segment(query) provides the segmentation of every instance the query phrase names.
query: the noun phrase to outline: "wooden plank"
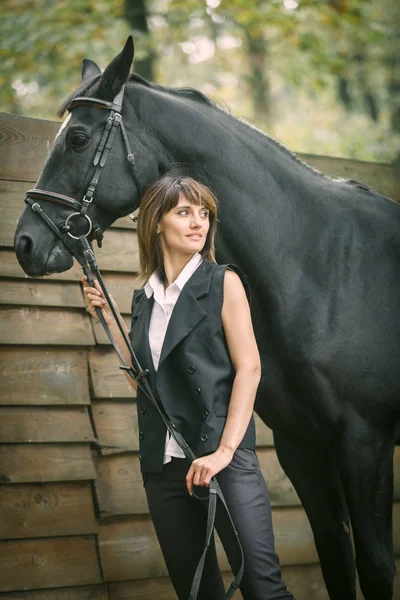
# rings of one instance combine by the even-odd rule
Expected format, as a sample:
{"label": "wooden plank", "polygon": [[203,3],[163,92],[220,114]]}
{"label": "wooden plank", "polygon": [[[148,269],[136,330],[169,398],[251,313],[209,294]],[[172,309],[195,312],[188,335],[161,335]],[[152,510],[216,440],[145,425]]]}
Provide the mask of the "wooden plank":
{"label": "wooden plank", "polygon": [[10,445],[2,444],[0,448],[0,483],[46,482],[55,481],[87,480],[94,479],[96,475],[92,459],[90,448],[88,444],[25,444]]}
{"label": "wooden plank", "polygon": [[40,406],[32,407],[16,406],[0,407],[0,443],[53,442],[86,442],[95,440],[88,412],[86,407],[56,407]]}
{"label": "wooden plank", "polygon": [[[95,340],[96,340],[96,344],[107,346],[112,346],[101,324],[93,318],[91,318]],[[129,331],[131,319],[130,315],[122,315],[122,316]]]}
{"label": "wooden plank", "polygon": [[[9,247],[13,248],[14,242],[14,235],[19,220],[26,206],[24,202],[26,192],[32,185],[25,182],[7,181],[0,179],[0,246]],[[1,129],[1,119],[0,121],[0,131]]]}
{"label": "wooden plank", "polygon": [[[176,593],[168,576],[159,578],[136,580],[109,584],[110,594],[110,600],[160,600],[176,600]],[[303,565],[299,568],[290,566],[283,568],[283,578],[288,587],[293,594],[296,600],[329,600],[323,581],[321,570],[319,565]],[[233,577],[231,572],[223,572],[222,576],[226,590],[232,582]],[[243,597],[239,589],[235,594],[235,600],[243,600]]]}
{"label": "wooden plank", "polygon": [[[33,187],[31,183],[24,181],[16,181],[0,179],[0,246],[13,248],[14,242],[14,235],[19,220],[26,206],[24,202],[27,190]],[[115,222],[111,227],[118,229],[136,230],[136,226],[129,217],[123,217]],[[45,202],[42,207],[45,208]]]}
{"label": "wooden plank", "polygon": [[11,592],[0,594],[0,599],[3,600],[110,600],[106,583],[97,585],[94,585],[75,587],[35,590]]}
{"label": "wooden plank", "polygon": [[89,482],[70,482],[65,483],[28,484],[0,486],[0,538],[9,539],[83,534],[96,533],[98,528],[94,512],[91,486]]}
{"label": "wooden plank", "polygon": [[[103,456],[100,460],[98,467],[98,476],[95,483],[101,516],[105,518],[126,515],[143,514],[148,513],[147,503],[141,479],[139,459],[137,454],[123,454],[114,456]],[[300,501],[291,483],[280,466],[274,449],[259,449],[257,453],[259,458],[262,471],[267,482],[272,506],[300,506]]]}
{"label": "wooden plank", "polygon": [[[126,519],[122,522],[99,525],[99,545],[100,557],[105,581],[111,581],[132,580],[166,576],[167,572],[151,520],[145,517],[137,517],[133,519]],[[276,548],[282,566],[316,564],[318,560],[311,529],[304,510],[300,508],[274,508],[272,511]],[[217,536],[217,550],[219,562],[222,571],[229,571],[229,565],[221,544]],[[395,531],[400,531],[400,502],[394,505],[395,525]],[[400,557],[400,536],[395,543],[395,555]]]}
{"label": "wooden plank", "polygon": [[385,163],[377,163],[360,161],[356,160],[296,153],[301,159],[315,168],[334,178],[354,179],[370,186],[379,193],[387,196],[400,202],[399,179],[398,169],[393,165]]}
{"label": "wooden plank", "polygon": [[[109,584],[110,596],[110,600],[176,600],[177,596],[169,577],[157,577],[159,578],[135,580]],[[235,600],[239,600],[241,595],[237,592],[235,596]]]}
{"label": "wooden plank", "polygon": [[115,230],[112,229],[105,232],[105,235],[102,248],[94,248],[97,261],[101,270],[105,270],[119,272],[136,273],[139,269],[139,257],[137,243],[136,232],[128,230]]}
{"label": "wooden plank", "polygon": [[7,405],[21,404],[26,405],[90,404],[90,394],[89,394],[86,352],[82,350],[60,348],[54,349],[38,348],[2,347],[0,351],[0,379],[1,385],[0,404]]}
{"label": "wooden plank", "polygon": [[48,308],[40,308],[0,308],[0,344],[7,344],[61,345],[87,346],[95,344],[90,318],[86,312],[74,310],[63,310]]}
{"label": "wooden plank", "polygon": [[[119,361],[118,356],[113,348],[96,347],[91,349],[88,354],[89,362],[90,374],[94,396],[96,398],[119,399],[117,398],[131,399],[136,396],[136,392],[128,382],[124,374],[119,368]],[[96,334],[100,335],[100,330],[94,325]]]}
{"label": "wooden plank", "polygon": [[[99,548],[102,567],[105,581],[116,581],[130,579],[142,579],[168,575],[151,520],[145,517],[138,517],[121,522],[99,525]],[[291,564],[314,564],[318,560],[310,527],[303,508],[291,508],[289,509],[274,509],[273,514],[276,548],[282,565]],[[229,565],[219,540],[217,540],[217,549],[220,566],[223,571],[229,570]]]}
{"label": "wooden plank", "polygon": [[[101,445],[111,447],[102,449],[102,454],[114,454],[125,450],[134,451],[139,451],[137,413],[136,404],[132,402],[118,402],[116,398],[112,401],[92,402],[92,413],[95,424],[97,435]],[[92,382],[94,388],[98,387],[101,393],[107,393],[106,385],[114,379],[119,379],[117,371],[107,366],[103,371],[92,372]],[[257,444],[259,448],[273,445],[272,432],[255,414],[256,418]],[[117,385],[113,385],[113,395],[108,387],[109,397],[121,398],[125,396],[118,393]],[[132,400],[133,387],[126,389],[126,397]],[[90,351],[89,356],[98,352],[97,348]],[[110,377],[108,381],[106,368],[110,368]],[[104,379],[104,387],[100,385]],[[113,353],[110,358],[114,359]]]}
{"label": "wooden plank", "polygon": [[19,280],[3,279],[0,288],[0,304],[31,306],[42,306],[49,307],[56,306],[68,308],[74,307],[83,308],[86,306],[80,284],[76,282],[64,282],[60,283],[56,282],[40,281],[32,279]]}
{"label": "wooden plank", "polygon": [[[121,229],[136,230],[138,225],[134,222],[132,220],[129,216],[125,216],[116,220],[111,226],[113,228]],[[139,210],[137,210],[130,214],[132,214],[137,215],[138,211]]]}
{"label": "wooden plank", "polygon": [[138,518],[131,520],[126,520],[122,522],[100,525],[98,539],[100,558],[104,581],[117,581],[129,579],[140,579],[158,577],[167,575],[165,563],[160,550],[152,522],[146,517]]}
{"label": "wooden plank", "polygon": [[[21,279],[26,279],[30,281],[37,281],[37,278],[32,278],[25,274],[16,257],[14,250],[9,250],[2,248],[4,249],[0,249],[0,277],[5,277]],[[62,273],[55,273],[49,276],[46,276],[46,281],[80,281],[82,277],[82,271],[78,263],[74,260],[74,266],[69,270]]]}
{"label": "wooden plank", "polygon": [[101,574],[97,559],[96,545],[94,536],[76,536],[69,537],[0,542],[0,591],[6,591],[71,586],[101,583]]}
{"label": "wooden plank", "polygon": [[0,137],[2,141],[0,148],[0,179],[30,182],[36,182],[52,143],[62,123],[46,120],[23,117],[6,113],[0,113]]}
{"label": "wooden plank", "polygon": [[256,443],[257,447],[274,446],[273,433],[271,429],[264,423],[256,413],[254,413],[255,424],[256,428]]}
{"label": "wooden plank", "polygon": [[100,444],[106,448],[101,449],[103,454],[111,454],[124,451],[139,451],[139,446],[137,413],[136,404],[133,402],[92,402],[92,415],[97,436]]}
{"label": "wooden plank", "polygon": [[100,515],[103,519],[116,516],[140,514],[148,514],[148,508],[139,466],[139,460],[137,455],[124,455],[102,457],[99,461],[97,479],[96,477],[95,486]]}
{"label": "wooden plank", "polygon": [[122,313],[130,314],[131,312],[132,299],[134,290],[142,287],[143,280],[140,280],[136,275],[123,273],[108,273],[103,277],[108,291],[113,297]]}

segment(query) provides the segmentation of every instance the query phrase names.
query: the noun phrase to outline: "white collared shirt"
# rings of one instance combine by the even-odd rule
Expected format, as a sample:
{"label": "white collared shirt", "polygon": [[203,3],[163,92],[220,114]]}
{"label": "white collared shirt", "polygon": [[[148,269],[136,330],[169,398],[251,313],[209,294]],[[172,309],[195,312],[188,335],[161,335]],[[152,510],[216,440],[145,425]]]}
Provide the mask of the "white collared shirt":
{"label": "white collared shirt", "polygon": [[[157,274],[153,273],[144,287],[147,298],[154,294],[154,301],[149,328],[149,342],[154,368],[157,372],[163,344],[166,334],[168,325],[173,309],[184,286],[204,259],[200,253],[195,253],[182,270],[174,282],[165,290],[163,283],[159,278]],[[184,453],[172,437],[167,430],[164,458],[164,464],[170,462],[172,457],[185,458]]]}

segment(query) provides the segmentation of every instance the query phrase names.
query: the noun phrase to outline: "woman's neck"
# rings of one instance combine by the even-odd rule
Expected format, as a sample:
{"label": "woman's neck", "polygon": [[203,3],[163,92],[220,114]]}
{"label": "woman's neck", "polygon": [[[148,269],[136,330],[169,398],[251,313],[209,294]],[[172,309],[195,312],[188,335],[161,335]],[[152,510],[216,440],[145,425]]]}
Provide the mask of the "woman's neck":
{"label": "woman's neck", "polygon": [[193,256],[193,254],[177,254],[165,253],[163,259],[163,263],[165,276],[164,281],[164,288],[165,290],[175,281],[182,271],[183,269]]}

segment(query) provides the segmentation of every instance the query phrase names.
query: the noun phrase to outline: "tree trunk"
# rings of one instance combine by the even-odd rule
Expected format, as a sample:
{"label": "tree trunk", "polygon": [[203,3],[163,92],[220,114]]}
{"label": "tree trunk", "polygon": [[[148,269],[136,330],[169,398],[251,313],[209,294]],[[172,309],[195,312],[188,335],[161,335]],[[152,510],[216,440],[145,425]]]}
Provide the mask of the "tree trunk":
{"label": "tree trunk", "polygon": [[267,65],[268,59],[267,42],[260,27],[253,30],[251,26],[245,28],[245,34],[250,70],[248,76],[252,97],[254,120],[270,127],[272,118],[270,95],[270,88],[267,73]]}
{"label": "tree trunk", "polygon": [[147,49],[145,57],[135,58],[134,64],[135,72],[148,80],[154,80],[154,73],[153,66],[155,55],[150,43],[150,37],[147,18],[148,14],[146,0],[125,0],[124,7],[124,15],[132,29],[132,33],[134,40],[136,36],[136,45],[138,48],[138,40],[140,40],[140,50]]}

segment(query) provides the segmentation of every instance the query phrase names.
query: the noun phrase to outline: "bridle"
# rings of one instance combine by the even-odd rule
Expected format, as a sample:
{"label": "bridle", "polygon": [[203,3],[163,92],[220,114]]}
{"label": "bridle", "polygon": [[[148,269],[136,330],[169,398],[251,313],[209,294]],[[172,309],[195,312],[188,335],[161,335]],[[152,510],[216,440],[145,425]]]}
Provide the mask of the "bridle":
{"label": "bridle", "polygon": [[[76,97],[66,106],[69,112],[77,106],[91,106],[110,111],[93,161],[94,171],[87,189],[80,202],[72,197],[49,191],[34,188],[26,192],[26,201],[79,262],[88,280],[90,286],[94,286],[93,272],[97,279],[131,357],[131,365],[127,364],[114,340],[100,309],[96,308],[97,315],[110,341],[117,353],[121,363],[120,368],[129,374],[141,390],[155,407],[169,432],[191,462],[197,458],[183,437],[171,421],[163,408],[154,396],[147,380],[148,370],[141,367],[115,309],[104,283],[93,252],[88,241],[90,234],[101,248],[103,233],[99,225],[86,213],[94,200],[94,195],[104,166],[110,153],[117,129],[121,129],[127,153],[127,160],[132,168],[132,172],[139,195],[141,190],[135,167],[134,155],[131,150],[122,118],[122,107],[124,91],[123,86],[112,103],[94,98]],[[223,505],[237,541],[241,556],[241,565],[233,581],[224,596],[224,600],[231,599],[239,586],[244,572],[244,555],[240,540],[222,492],[216,479],[211,478],[209,490],[207,523],[204,548],[195,572],[188,600],[196,600],[201,580],[208,549],[212,541],[218,497]],[[40,206],[38,200],[50,201],[70,208],[74,211],[58,227]],[[72,234],[73,219],[86,219],[87,225],[87,232],[79,236]],[[78,240],[83,253],[79,253],[79,244],[70,244],[70,239]],[[205,500],[194,494],[199,500]]]}
{"label": "bridle", "polygon": [[[70,239],[78,240],[80,236],[74,235],[74,221],[81,219],[86,220],[86,229],[85,237],[95,239],[100,248],[102,244],[103,232],[99,225],[88,213],[88,209],[94,201],[95,192],[102,172],[110,153],[118,128],[122,134],[127,154],[126,158],[131,168],[131,172],[139,195],[141,191],[140,183],[136,172],[134,155],[131,149],[123,121],[122,110],[124,91],[124,85],[111,103],[100,99],[80,96],[75,98],[68,104],[67,109],[70,113],[76,106],[88,106],[110,111],[106,120],[99,144],[98,144],[92,164],[93,171],[87,189],[81,195],[81,201],[66,195],[36,188],[27,191],[25,200],[31,207],[63,242],[71,253],[81,264],[81,258],[74,245],[70,243]],[[57,226],[48,216],[37,200],[50,201],[67,207],[74,211],[63,222]],[[135,209],[131,208],[129,212]]]}

